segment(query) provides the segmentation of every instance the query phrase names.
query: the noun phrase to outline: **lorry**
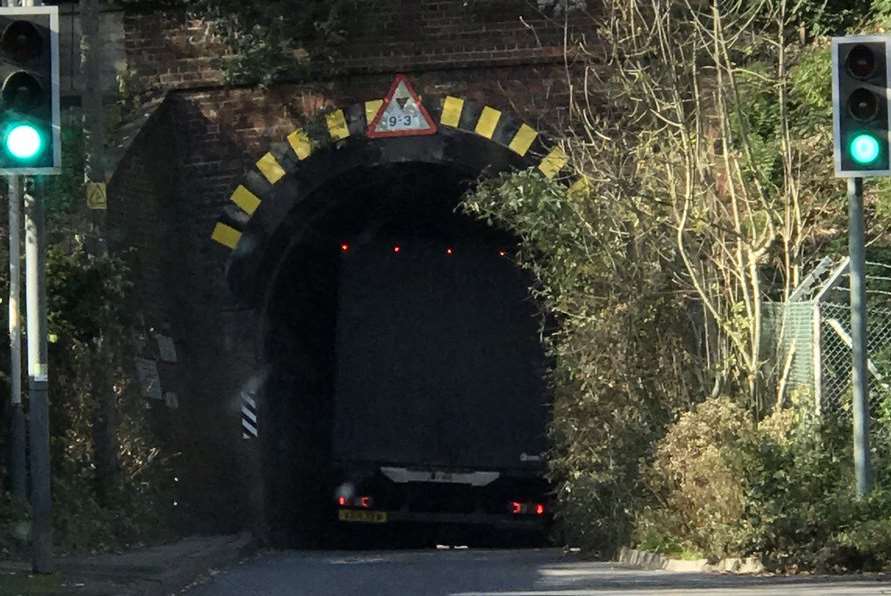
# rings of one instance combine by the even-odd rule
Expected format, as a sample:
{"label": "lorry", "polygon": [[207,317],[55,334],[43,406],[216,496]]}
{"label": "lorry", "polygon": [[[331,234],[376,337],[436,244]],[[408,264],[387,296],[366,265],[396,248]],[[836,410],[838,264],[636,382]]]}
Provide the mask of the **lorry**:
{"label": "lorry", "polygon": [[372,237],[344,238],[340,246],[335,349],[334,418],[332,426],[332,516],[336,524],[440,524],[542,531],[551,515],[544,461],[550,406],[545,380],[546,360],[540,337],[540,317],[529,292],[529,276],[515,265],[511,237],[488,229],[465,225],[442,230],[382,229]]}

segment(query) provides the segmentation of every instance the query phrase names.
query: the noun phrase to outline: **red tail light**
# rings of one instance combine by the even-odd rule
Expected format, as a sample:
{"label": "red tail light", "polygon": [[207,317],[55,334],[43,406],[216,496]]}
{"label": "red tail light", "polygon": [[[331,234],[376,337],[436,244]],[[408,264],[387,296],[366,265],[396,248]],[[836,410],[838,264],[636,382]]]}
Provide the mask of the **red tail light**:
{"label": "red tail light", "polygon": [[372,497],[368,496],[362,496],[357,499],[357,503],[359,507],[365,508],[367,509],[373,507],[373,501]]}
{"label": "red tail light", "polygon": [[396,254],[400,253],[401,249],[399,245],[395,245],[393,248],[393,252]]}
{"label": "red tail light", "polygon": [[342,243],[340,246],[341,251],[344,252],[348,252],[349,248],[349,245],[346,243]]}
{"label": "red tail light", "polygon": [[532,515],[543,516],[546,511],[546,507],[544,503],[539,503],[520,501],[509,501],[509,508],[512,514],[517,515]]}
{"label": "red tail light", "polygon": [[347,498],[343,496],[339,496],[341,497],[338,497],[337,502],[340,507],[345,507],[347,504]]}

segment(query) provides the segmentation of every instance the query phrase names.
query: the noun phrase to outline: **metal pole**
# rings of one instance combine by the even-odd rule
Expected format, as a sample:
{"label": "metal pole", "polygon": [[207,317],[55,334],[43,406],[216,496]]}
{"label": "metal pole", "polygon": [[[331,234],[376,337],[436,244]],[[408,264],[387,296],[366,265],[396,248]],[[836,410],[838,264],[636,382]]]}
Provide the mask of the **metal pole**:
{"label": "metal pole", "polygon": [[853,392],[853,423],[854,457],[857,495],[861,497],[866,495],[871,489],[869,454],[869,425],[867,359],[866,296],[865,291],[865,251],[863,201],[863,178],[848,178],[849,218],[850,291],[853,368],[852,386]]}
{"label": "metal pole", "polygon": [[[52,551],[50,473],[47,345],[45,279],[45,219],[41,188],[26,188],[25,201],[25,242],[29,401],[32,524],[32,568],[35,573],[52,573]],[[32,179],[32,184],[37,187],[43,179],[37,177]]]}
{"label": "metal pole", "polygon": [[10,176],[8,182],[9,283],[8,329],[10,345],[10,405],[11,409],[10,430],[10,481],[12,494],[22,499],[27,497],[26,444],[25,421],[21,392],[21,341],[20,290],[21,200],[21,178],[17,176]]}
{"label": "metal pole", "polygon": [[822,327],[822,314],[821,303],[819,299],[815,299],[812,303],[813,304],[812,319],[813,351],[812,355],[814,371],[814,399],[815,413],[818,418],[822,415],[822,395],[823,373],[822,360],[823,356]]}

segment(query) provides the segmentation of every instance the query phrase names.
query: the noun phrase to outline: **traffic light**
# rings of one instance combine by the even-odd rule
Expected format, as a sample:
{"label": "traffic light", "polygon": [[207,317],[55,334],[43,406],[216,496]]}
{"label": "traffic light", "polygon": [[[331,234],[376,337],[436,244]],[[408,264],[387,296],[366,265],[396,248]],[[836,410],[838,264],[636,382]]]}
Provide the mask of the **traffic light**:
{"label": "traffic light", "polygon": [[58,40],[58,7],[0,7],[0,101],[0,174],[58,174],[61,165],[60,116]]}
{"label": "traffic light", "polygon": [[835,172],[838,177],[857,177],[887,175],[891,174],[891,164],[889,154],[889,130],[891,126],[887,94],[889,78],[889,38],[884,36],[850,36],[832,39],[832,50],[833,100]]}

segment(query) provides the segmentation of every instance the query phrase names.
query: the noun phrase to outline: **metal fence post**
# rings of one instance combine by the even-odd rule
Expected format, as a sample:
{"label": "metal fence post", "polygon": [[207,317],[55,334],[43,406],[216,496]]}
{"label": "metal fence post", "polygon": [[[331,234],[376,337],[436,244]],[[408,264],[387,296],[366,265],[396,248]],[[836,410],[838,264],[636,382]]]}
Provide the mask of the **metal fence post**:
{"label": "metal fence post", "polygon": [[823,358],[822,339],[822,314],[820,302],[816,300],[812,302],[813,307],[812,312],[812,323],[813,327],[812,336],[812,352],[814,375],[814,400],[815,412],[818,417],[821,416],[823,407],[822,405],[823,373],[822,363]]}

